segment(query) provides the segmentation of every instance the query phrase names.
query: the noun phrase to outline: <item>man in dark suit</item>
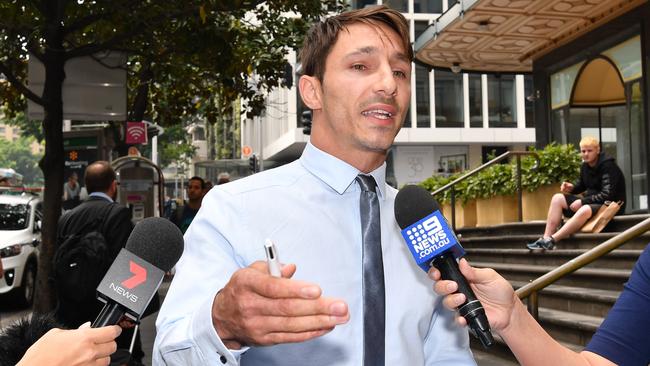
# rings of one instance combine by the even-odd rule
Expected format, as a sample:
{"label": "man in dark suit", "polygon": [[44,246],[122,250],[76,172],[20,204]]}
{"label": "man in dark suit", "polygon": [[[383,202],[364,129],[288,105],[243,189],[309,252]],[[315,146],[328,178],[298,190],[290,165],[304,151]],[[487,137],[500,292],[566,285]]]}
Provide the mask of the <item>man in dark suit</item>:
{"label": "man in dark suit", "polygon": [[[85,173],[85,185],[89,194],[88,199],[73,209],[65,213],[59,220],[57,234],[57,241],[60,245],[69,235],[77,234],[89,223],[96,221],[98,217],[106,218],[95,229],[103,235],[107,244],[110,262],[114,260],[119,252],[125,245],[133,227],[130,210],[113,202],[117,195],[118,185],[115,172],[108,161],[97,161],[87,167]],[[59,303],[56,312],[57,320],[69,328],[76,328],[88,321],[93,321],[102,309],[102,303],[95,298],[81,299],[73,303],[62,300],[60,295]],[[133,334],[133,329],[126,329],[117,340],[118,348],[128,348]],[[139,361],[143,355],[138,334],[133,352],[132,359]]]}

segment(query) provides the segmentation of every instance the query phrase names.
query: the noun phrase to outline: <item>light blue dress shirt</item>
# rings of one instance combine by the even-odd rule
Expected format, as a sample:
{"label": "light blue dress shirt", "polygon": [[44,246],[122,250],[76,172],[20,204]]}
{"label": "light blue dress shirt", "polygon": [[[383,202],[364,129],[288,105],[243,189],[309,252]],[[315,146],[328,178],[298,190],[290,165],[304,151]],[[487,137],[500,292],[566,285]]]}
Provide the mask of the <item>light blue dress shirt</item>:
{"label": "light blue dress shirt", "polygon": [[[359,203],[360,189],[355,180],[359,170],[307,143],[303,156],[295,162],[224,185],[215,186],[203,200],[201,208],[185,235],[185,250],[176,267],[176,274],[157,318],[157,332],[153,357],[154,365],[294,365],[361,366],[363,361],[362,268],[361,230]],[[296,263],[297,270],[293,278],[320,284],[324,296],[340,298],[348,303],[351,320],[323,336],[306,342],[263,347],[252,347],[230,352],[223,344],[212,325],[211,308],[215,294],[224,286],[235,271],[265,258],[264,242],[267,237],[275,242],[281,263]],[[476,365],[469,349],[467,331],[454,323],[454,313],[444,308],[432,288],[433,283],[416,264],[402,238],[394,216],[394,202],[397,191],[385,183],[385,164],[371,173],[378,185],[381,211],[382,241],[386,298],[386,365]]]}

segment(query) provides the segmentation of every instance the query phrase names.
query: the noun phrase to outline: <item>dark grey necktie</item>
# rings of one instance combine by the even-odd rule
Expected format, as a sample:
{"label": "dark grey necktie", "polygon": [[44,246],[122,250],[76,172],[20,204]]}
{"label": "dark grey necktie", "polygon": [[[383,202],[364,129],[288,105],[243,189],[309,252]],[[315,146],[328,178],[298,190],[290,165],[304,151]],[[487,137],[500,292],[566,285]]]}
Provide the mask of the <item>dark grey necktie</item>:
{"label": "dark grey necktie", "polygon": [[381,244],[380,211],[378,197],[376,191],[376,183],[373,177],[359,174],[356,179],[362,190],[360,198],[360,209],[363,249],[363,303],[364,325],[364,366],[383,366],[385,357],[385,298],[383,264]]}

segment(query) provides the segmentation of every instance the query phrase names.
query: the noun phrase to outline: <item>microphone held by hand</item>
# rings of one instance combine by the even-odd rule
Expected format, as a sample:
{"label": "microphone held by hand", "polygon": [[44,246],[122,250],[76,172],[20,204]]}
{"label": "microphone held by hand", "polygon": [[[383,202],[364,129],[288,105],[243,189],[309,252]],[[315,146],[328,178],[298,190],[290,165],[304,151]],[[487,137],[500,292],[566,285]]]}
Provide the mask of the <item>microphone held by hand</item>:
{"label": "microphone held by hand", "polygon": [[428,191],[420,187],[411,185],[405,187],[398,192],[395,202],[395,218],[402,231],[402,235],[411,253],[419,266],[426,272],[433,266],[440,270],[442,279],[455,281],[458,285],[458,292],[466,295],[466,301],[458,307],[459,314],[466,319],[471,331],[481,342],[485,348],[490,347],[494,342],[483,306],[477,298],[459,269],[456,259],[462,257],[465,253],[456,236],[447,223],[439,208],[438,204]]}
{"label": "microphone held by hand", "polygon": [[92,324],[92,328],[117,324],[124,314],[138,322],[162,282],[165,272],[170,271],[182,254],[184,245],[182,233],[171,221],[163,218],[152,217],[140,221],[134,228],[126,244],[125,248],[121,250],[97,288],[98,297],[106,303],[100,314]]}

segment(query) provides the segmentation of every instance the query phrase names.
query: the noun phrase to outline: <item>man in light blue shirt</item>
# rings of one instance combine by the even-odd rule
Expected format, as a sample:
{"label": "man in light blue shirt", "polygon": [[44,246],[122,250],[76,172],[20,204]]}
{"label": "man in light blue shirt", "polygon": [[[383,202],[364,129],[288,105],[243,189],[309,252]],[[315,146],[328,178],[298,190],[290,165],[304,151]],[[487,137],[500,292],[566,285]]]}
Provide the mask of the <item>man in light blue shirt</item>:
{"label": "man in light blue shirt", "polygon": [[[409,108],[412,53],[408,37],[408,24],[399,12],[380,6],[346,12],[318,23],[310,30],[301,53],[303,72],[299,85],[303,101],[313,112],[312,138],[298,161],[211,190],[185,236],[185,250],[177,266],[177,271],[157,320],[157,336],[154,348],[154,364],[181,365],[362,365],[364,344],[360,188],[355,179],[359,173],[370,175],[376,180],[380,211],[385,295],[385,365],[475,365],[468,346],[468,334],[453,323],[453,313],[443,310],[439,297],[432,291],[432,284],[415,263],[402,239],[393,211],[396,191],[385,183],[386,156]],[[281,278],[270,277],[265,261],[264,244],[266,237],[274,241],[283,264]]]}

